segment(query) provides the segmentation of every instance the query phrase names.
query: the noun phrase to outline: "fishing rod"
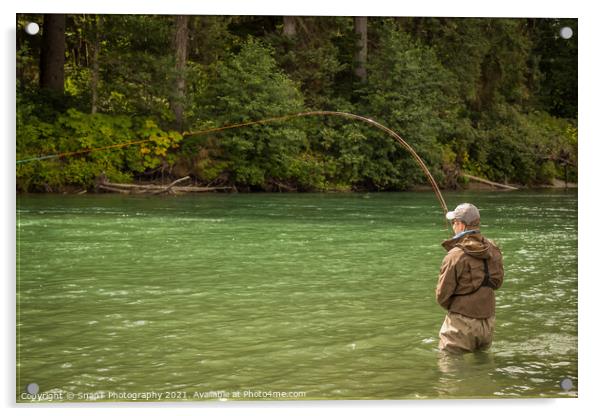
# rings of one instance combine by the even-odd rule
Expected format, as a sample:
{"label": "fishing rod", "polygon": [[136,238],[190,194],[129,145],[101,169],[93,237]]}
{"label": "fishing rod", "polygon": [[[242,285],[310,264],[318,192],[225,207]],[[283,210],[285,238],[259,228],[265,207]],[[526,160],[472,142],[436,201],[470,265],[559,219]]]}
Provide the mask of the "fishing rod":
{"label": "fishing rod", "polygon": [[385,126],[369,118],[350,113],[335,111],[321,111],[311,111],[263,119],[261,120],[246,122],[192,132],[186,133],[182,136],[200,135],[259,124],[266,124],[274,122],[283,121],[294,118],[313,116],[337,116],[361,121],[379,129],[383,131],[393,138],[407,150],[417,163],[427,178],[436,196],[443,211],[444,215],[448,212],[447,206],[439,188],[434,178],[424,162],[412,147],[402,138],[397,133]]}
{"label": "fishing rod", "polygon": [[[441,207],[444,215],[448,212],[447,206],[440,190],[434,178],[424,162],[416,152],[404,139],[391,129],[369,118],[345,112],[333,111],[309,111],[257,120],[201,130],[182,133],[183,137],[204,135],[221,131],[246,127],[261,124],[266,124],[283,121],[295,118],[317,116],[334,116],[361,121],[370,125],[386,133],[406,149],[417,163],[425,175],[431,186]],[[145,143],[153,140],[148,139],[112,145],[104,147],[48,155],[15,161],[17,164],[40,160],[72,156],[98,151]]]}

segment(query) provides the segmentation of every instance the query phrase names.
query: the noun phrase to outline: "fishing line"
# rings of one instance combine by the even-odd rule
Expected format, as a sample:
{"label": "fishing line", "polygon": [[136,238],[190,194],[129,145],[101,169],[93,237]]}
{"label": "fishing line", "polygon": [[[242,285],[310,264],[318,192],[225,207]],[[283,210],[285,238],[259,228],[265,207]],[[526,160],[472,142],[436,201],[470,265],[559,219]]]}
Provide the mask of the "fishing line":
{"label": "fishing line", "polygon": [[129,146],[132,145],[145,143],[155,140],[153,139],[147,139],[145,140],[141,140],[122,143],[96,148],[79,150],[79,151],[66,152],[36,157],[25,159],[17,160],[16,164],[26,163],[34,161],[56,158],[67,157],[83,154],[104,150]]}
{"label": "fishing line", "polygon": [[[259,124],[267,124],[301,117],[320,116],[336,116],[361,121],[379,129],[385,132],[407,150],[422,170],[430,184],[442,209],[444,216],[448,211],[447,206],[439,188],[434,178],[428,169],[425,163],[411,146],[395,132],[387,127],[369,118],[350,113],[334,111],[310,111],[303,112],[253,121],[245,122],[190,132],[186,132],[182,134],[183,137],[204,135],[221,131],[246,127]],[[104,147],[41,156],[16,161],[17,164],[46,159],[66,157],[133,145],[146,143],[154,140],[152,139],[127,142]]]}

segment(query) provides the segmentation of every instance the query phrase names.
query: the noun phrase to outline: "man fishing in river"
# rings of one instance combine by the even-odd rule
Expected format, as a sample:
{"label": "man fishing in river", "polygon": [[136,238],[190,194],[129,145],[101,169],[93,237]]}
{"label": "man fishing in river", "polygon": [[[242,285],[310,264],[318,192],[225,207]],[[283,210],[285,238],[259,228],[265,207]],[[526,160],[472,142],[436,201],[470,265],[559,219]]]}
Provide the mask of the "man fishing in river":
{"label": "man fishing in river", "polygon": [[436,301],[448,311],[440,331],[439,350],[454,353],[462,353],[488,349],[492,344],[495,319],[495,292],[502,284],[504,272],[502,254],[498,247],[480,234],[480,212],[473,204],[463,203],[453,211],[447,213],[446,218],[452,222],[454,237],[443,242],[443,246],[448,252],[443,260],[436,290]]}

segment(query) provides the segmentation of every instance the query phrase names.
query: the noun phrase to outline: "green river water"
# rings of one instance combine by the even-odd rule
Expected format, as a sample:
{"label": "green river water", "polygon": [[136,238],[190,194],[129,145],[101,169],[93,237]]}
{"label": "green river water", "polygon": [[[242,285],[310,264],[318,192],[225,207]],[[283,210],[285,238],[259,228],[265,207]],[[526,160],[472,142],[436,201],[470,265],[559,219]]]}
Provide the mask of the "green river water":
{"label": "green river water", "polygon": [[505,282],[497,294],[496,332],[493,346],[489,352],[449,358],[437,351],[438,332],[446,312],[435,303],[434,291],[444,250],[439,243],[448,236],[439,206],[432,192],[365,194],[217,194],[174,197],[145,197],[109,195],[17,196],[17,401],[134,401],[386,399],[577,397],[577,191],[519,191],[515,192],[461,192],[444,194],[450,209],[467,200],[480,207],[484,234],[498,243],[505,256]]}

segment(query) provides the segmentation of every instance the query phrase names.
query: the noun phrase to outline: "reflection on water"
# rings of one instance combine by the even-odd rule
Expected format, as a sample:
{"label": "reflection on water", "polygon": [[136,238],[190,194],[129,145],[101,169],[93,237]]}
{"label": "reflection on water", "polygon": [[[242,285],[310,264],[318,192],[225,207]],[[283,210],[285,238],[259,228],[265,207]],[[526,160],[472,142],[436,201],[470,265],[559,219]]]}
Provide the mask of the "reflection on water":
{"label": "reflection on water", "polygon": [[436,389],[439,393],[440,397],[449,398],[457,396],[462,396],[465,391],[465,383],[474,383],[474,380],[479,380],[478,390],[473,393],[473,397],[494,397],[498,392],[498,386],[494,379],[496,368],[493,353],[480,351],[472,354],[452,354],[440,352],[438,358],[438,365],[440,373],[439,382]]}
{"label": "reflection on water", "polygon": [[[435,302],[434,289],[444,252],[438,243],[446,237],[436,200],[431,193],[312,195],[210,195],[170,198],[158,198],[94,195],[82,197],[24,196],[18,197],[17,364],[17,399],[29,383],[37,383],[41,392],[64,392],[109,401],[103,393],[156,392],[184,392],[177,400],[216,399],[215,395],[196,394],[219,391],[229,393],[228,400],[236,400],[234,392],[304,392],[303,399],[386,399],[500,397],[560,397],[577,395],[577,195],[573,192],[518,192],[510,193],[450,193],[446,197],[449,206],[469,200],[481,208],[484,234],[496,241],[505,254],[506,280],[498,293],[494,344],[488,352],[449,357],[438,352],[438,332],[445,313]],[[574,385],[565,392],[559,383],[568,377]]]}

